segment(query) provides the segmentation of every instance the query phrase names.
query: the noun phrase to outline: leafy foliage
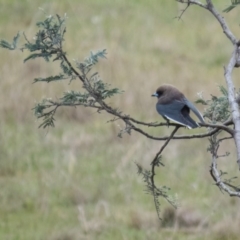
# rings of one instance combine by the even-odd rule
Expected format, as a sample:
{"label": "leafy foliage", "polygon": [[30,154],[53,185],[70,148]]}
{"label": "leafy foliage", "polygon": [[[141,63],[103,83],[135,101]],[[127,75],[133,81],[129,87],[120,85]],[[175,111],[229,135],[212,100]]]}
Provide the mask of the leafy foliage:
{"label": "leafy foliage", "polygon": [[202,98],[198,99],[196,102],[196,103],[200,103],[207,106],[204,111],[204,117],[210,120],[211,123],[223,122],[227,120],[230,116],[230,112],[228,98],[228,94],[227,90],[223,86],[219,86],[222,95],[218,97],[217,96],[211,95],[211,99],[209,100],[205,100]]}
{"label": "leafy foliage", "polygon": [[[65,92],[58,102],[53,101],[50,99],[43,99],[41,102],[37,103],[33,109],[36,117],[42,119],[42,122],[39,127],[54,127],[54,116],[59,106],[69,106],[82,105],[97,108],[99,111],[101,108],[96,99],[104,100],[122,92],[117,88],[111,88],[109,84],[103,82],[96,71],[90,75],[93,66],[98,63],[100,58],[106,58],[106,49],[95,52],[97,53],[90,52],[90,56],[86,58],[83,62],[76,61],[76,69],[72,65],[67,59],[66,54],[63,50],[64,35],[66,31],[65,25],[66,17],[62,18],[57,15],[55,16],[49,16],[43,21],[38,22],[37,26],[39,29],[31,43],[24,33],[25,44],[19,49],[28,51],[31,53],[28,57],[24,59],[24,62],[38,58],[42,58],[48,62],[51,60],[54,61],[60,61],[59,65],[61,72],[54,76],[49,76],[44,78],[40,77],[34,79],[34,83],[43,82],[49,83],[61,80],[71,80],[70,81],[77,79],[83,82],[83,86],[87,91],[84,93],[72,90]],[[17,48],[17,42],[20,36],[19,33],[13,38],[13,43],[9,43],[3,39],[0,43],[1,47],[13,50]],[[79,72],[75,70],[79,69]]]}
{"label": "leafy foliage", "polygon": [[57,14],[57,17],[51,16],[50,16],[42,22],[38,22],[37,25],[39,29],[34,39],[36,40],[34,42],[30,42],[25,36],[26,41],[25,45],[24,45],[27,50],[31,52],[35,52],[38,51],[38,53],[35,53],[28,56],[24,61],[25,62],[28,60],[38,58],[36,57],[41,57],[48,61],[55,55],[57,55],[56,59],[61,58],[62,52],[62,43],[64,40],[64,35],[66,31],[64,23],[65,23],[65,18],[61,19]]}

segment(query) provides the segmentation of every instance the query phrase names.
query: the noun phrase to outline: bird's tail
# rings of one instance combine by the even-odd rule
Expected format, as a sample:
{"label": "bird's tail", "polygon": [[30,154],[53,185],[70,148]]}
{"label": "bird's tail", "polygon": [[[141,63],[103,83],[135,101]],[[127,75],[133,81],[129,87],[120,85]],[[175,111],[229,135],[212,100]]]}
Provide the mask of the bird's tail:
{"label": "bird's tail", "polygon": [[196,128],[200,126],[188,115],[185,115],[185,118],[184,119],[186,123],[186,125],[192,128]]}

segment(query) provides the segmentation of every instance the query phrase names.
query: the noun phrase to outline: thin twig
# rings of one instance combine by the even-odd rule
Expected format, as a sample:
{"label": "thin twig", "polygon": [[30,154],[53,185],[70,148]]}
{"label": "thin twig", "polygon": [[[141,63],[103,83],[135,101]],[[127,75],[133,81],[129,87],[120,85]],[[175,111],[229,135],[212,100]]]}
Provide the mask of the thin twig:
{"label": "thin twig", "polygon": [[194,4],[192,5],[197,5],[205,9],[207,9],[207,6],[203,4],[199,1],[193,0],[176,0],[177,2],[184,3],[189,5]]}
{"label": "thin twig", "polygon": [[181,11],[180,15],[176,17],[178,20],[182,19],[182,17],[186,10],[189,8],[190,4],[186,4],[188,5],[182,10]]}
{"label": "thin twig", "polygon": [[78,78],[84,83],[84,79],[83,78],[75,69],[76,68],[73,68],[70,62],[64,53],[61,51],[61,56],[68,65],[70,67],[71,71],[73,71]]}
{"label": "thin twig", "polygon": [[[168,144],[173,137],[174,135],[180,127],[181,126],[176,126],[174,130],[173,130],[171,134],[160,149],[153,160],[151,164],[154,165],[155,161],[157,160],[159,156],[163,151],[164,149]],[[153,173],[154,175],[154,171],[152,171]],[[154,170],[153,168],[152,170]]]}
{"label": "thin twig", "polygon": [[[154,200],[155,206],[158,214],[159,220],[160,218],[158,208],[158,194],[156,192],[158,189],[155,184],[155,182],[154,178],[156,174],[155,173],[155,167],[159,165],[159,159],[161,154],[172,138],[177,131],[180,127],[181,126],[176,126],[174,130],[173,130],[171,134],[162,146],[155,156],[151,163],[152,167],[151,170],[151,174],[150,178],[151,184],[152,193]],[[169,202],[168,198],[165,197],[165,200],[166,198]]]}
{"label": "thin twig", "polygon": [[208,10],[209,11],[210,11],[220,24],[222,28],[224,33],[230,40],[233,44],[236,44],[238,40],[233,34],[227,24],[225,20],[216,9],[213,4],[211,0],[206,0],[207,4],[206,5],[201,3],[200,1],[192,0],[185,0],[187,1],[181,0],[176,0],[177,2],[184,3],[188,5],[196,5],[200,7]]}
{"label": "thin twig", "polygon": [[221,129],[227,132],[232,136],[234,135],[234,130],[233,130],[230,128],[224,125],[215,124],[203,123],[199,123],[200,126],[202,126],[214,128]]}

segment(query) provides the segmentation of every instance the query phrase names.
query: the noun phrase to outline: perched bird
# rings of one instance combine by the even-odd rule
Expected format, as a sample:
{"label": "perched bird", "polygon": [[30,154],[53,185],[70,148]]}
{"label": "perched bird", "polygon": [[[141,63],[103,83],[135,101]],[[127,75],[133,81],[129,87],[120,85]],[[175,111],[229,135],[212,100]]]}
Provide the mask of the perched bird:
{"label": "perched bird", "polygon": [[188,127],[189,129],[193,128],[197,128],[199,126],[197,122],[196,122],[191,118],[189,114],[191,109],[202,123],[204,123],[204,120],[201,114],[191,102],[187,100],[185,96],[176,88],[170,85],[161,85],[157,90],[152,96],[158,97],[158,101],[156,105],[156,108],[159,114],[163,116],[165,119],[170,120],[184,126]]}

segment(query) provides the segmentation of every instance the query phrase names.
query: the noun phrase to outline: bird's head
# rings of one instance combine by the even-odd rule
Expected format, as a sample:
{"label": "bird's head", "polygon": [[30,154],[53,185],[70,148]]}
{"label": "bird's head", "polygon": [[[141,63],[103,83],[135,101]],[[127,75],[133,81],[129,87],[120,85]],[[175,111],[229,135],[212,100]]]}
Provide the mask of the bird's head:
{"label": "bird's head", "polygon": [[157,91],[153,94],[150,96],[159,98],[163,95],[164,91],[161,89],[157,89]]}
{"label": "bird's head", "polygon": [[167,104],[173,101],[174,100],[179,100],[183,98],[184,96],[179,90],[174,87],[170,85],[163,85],[159,87],[154,94],[152,94],[153,97],[157,97],[159,99],[158,102],[162,104]]}
{"label": "bird's head", "polygon": [[152,97],[155,97],[159,98],[167,94],[169,93],[167,92],[171,92],[172,86],[170,85],[163,85],[159,87],[153,95],[152,93]]}

